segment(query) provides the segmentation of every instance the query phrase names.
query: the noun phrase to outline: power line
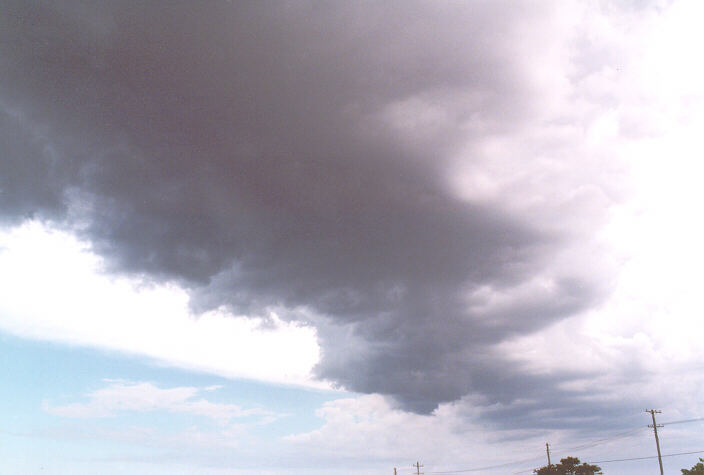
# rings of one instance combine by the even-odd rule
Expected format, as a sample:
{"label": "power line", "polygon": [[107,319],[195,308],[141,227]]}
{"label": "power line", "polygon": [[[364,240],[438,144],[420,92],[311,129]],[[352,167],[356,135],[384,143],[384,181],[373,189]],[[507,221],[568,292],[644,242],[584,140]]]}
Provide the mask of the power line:
{"label": "power line", "polygon": [[[566,452],[594,447],[601,444],[620,438],[622,438],[644,429],[644,427],[636,427],[627,431],[616,434],[610,437],[595,440],[581,445],[564,448],[558,447],[558,452]],[[504,467],[538,460],[543,457],[533,457],[533,458],[503,463],[503,464],[467,469],[463,469],[433,472],[428,472],[428,474],[448,474],[474,472]],[[554,446],[551,446],[553,452],[555,451]],[[527,471],[523,471],[521,472],[514,472],[517,473],[523,473]]]}
{"label": "power line", "polygon": [[[644,456],[642,457],[636,457],[620,459],[605,460],[599,461],[590,461],[590,463],[595,464],[601,464],[615,462],[635,461],[639,460],[654,459],[658,456]],[[685,455],[690,455],[695,454],[704,453],[704,450],[699,450],[697,451],[685,452],[670,454],[664,454],[660,457],[669,457]],[[533,469],[529,469],[518,472],[514,472],[514,475],[525,473],[530,473],[534,471]]]}
{"label": "power line", "polygon": [[[635,433],[644,429],[644,427],[636,427],[627,431],[616,434],[610,437],[599,439],[579,445],[565,448],[558,447],[558,452],[568,452],[577,450],[581,450],[594,447],[610,441],[629,436]],[[555,449],[553,446],[553,452]]]}
{"label": "power line", "polygon": [[[514,465],[520,463],[524,463],[536,460],[543,457],[535,457],[535,458],[498,465],[462,470],[435,472],[428,472],[428,474],[450,474],[486,470],[497,468],[501,468],[510,465]],[[640,457],[635,457],[629,458],[594,461],[589,462],[593,464],[599,464],[617,462],[621,462],[642,460],[659,458],[657,456],[644,456]],[[662,454],[661,458],[704,453],[704,450],[698,450],[696,451],[684,452],[669,454]],[[529,473],[533,472],[533,468],[528,470],[524,470],[517,472],[513,472],[514,474]]]}
{"label": "power line", "polygon": [[[533,458],[514,461],[496,465],[473,468],[452,470],[433,472],[428,472],[428,474],[438,475],[445,474],[465,473],[474,472],[505,467],[539,460],[541,457],[533,457]],[[603,443],[630,435],[638,431],[642,431],[644,427],[637,427],[615,435],[611,437],[599,439],[577,446],[560,449],[559,452],[568,452],[573,450],[577,450],[594,447]],[[519,472],[515,472],[515,474],[532,472],[533,469]]]}
{"label": "power line", "polygon": [[[557,447],[558,452],[566,453],[571,451],[592,448],[605,443],[621,438],[628,437],[646,428],[641,426],[621,432],[609,437],[598,439],[579,445],[565,448]],[[430,475],[435,475],[465,473],[501,468],[510,466],[539,460],[541,457],[533,457],[533,458],[514,461],[491,466],[443,471],[427,472]],[[695,422],[704,421],[704,417],[672,421],[658,424],[658,427],[662,426]],[[654,458],[658,456],[650,456],[648,457],[637,457],[637,458],[613,460],[618,461],[640,460]],[[693,452],[663,455],[660,457],[669,457],[679,455],[684,455],[704,452]],[[534,472],[531,469],[513,473],[517,474]],[[610,463],[612,460],[606,461],[590,462],[593,463]],[[555,447],[551,446],[553,452],[555,452]]]}
{"label": "power line", "polygon": [[449,474],[462,473],[475,472],[505,467],[518,464],[530,462],[542,459],[542,457],[532,457],[534,458],[520,460],[512,462],[509,462],[497,465],[487,466],[475,468],[455,470],[444,471],[434,472],[428,472],[429,475]]}
{"label": "power line", "polygon": [[[637,460],[654,459],[659,457],[657,456],[645,456],[643,457],[636,457],[632,458],[618,459],[599,461],[591,462],[595,464],[600,463],[621,462],[626,461],[633,461]],[[695,454],[704,453],[704,450],[699,450],[697,451],[685,452],[670,454],[664,454],[660,457],[670,457],[684,455],[688,455]]]}
{"label": "power line", "polygon": [[693,422],[704,421],[704,417],[700,417],[700,418],[689,419],[673,421],[661,423],[663,425],[669,425],[687,423]]}
{"label": "power line", "polygon": [[[564,448],[557,446],[557,452],[568,452],[576,450],[581,450],[594,447],[610,441],[629,436],[644,429],[644,427],[635,427],[633,428],[610,437],[599,439],[580,445]],[[704,421],[704,417],[700,417],[698,418],[670,421],[662,423],[658,423],[658,427],[670,425],[687,423]],[[552,445],[553,453],[556,448]]]}

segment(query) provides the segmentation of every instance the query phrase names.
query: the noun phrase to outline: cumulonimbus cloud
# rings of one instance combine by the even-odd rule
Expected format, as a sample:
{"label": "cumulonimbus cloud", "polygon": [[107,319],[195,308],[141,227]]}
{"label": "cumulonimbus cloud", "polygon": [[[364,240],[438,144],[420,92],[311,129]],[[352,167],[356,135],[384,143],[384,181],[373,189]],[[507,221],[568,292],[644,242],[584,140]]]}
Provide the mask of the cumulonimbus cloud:
{"label": "cumulonimbus cloud", "polygon": [[[557,3],[469,2],[299,3],[274,5],[257,2],[213,2],[205,6],[189,2],[62,2],[49,4],[9,1],[0,16],[0,102],[0,132],[4,146],[0,163],[0,212],[7,223],[33,216],[63,224],[88,239],[114,270],[178,282],[190,290],[192,305],[200,311],[228,305],[239,313],[262,314],[270,307],[289,309],[279,314],[317,326],[323,353],[317,374],[354,391],[392,395],[405,407],[423,413],[475,391],[494,401],[517,397],[521,370],[491,349],[511,335],[534,331],[588,308],[605,295],[604,279],[573,264],[578,235],[569,223],[597,226],[606,195],[591,173],[552,166],[573,151],[570,117],[558,117],[566,71],[544,71],[565,61],[565,50],[543,31],[558,30],[558,40],[570,39],[571,7]],[[556,133],[536,138],[530,128],[549,118]],[[584,218],[558,222],[555,210]],[[493,171],[486,163],[504,163]]]}

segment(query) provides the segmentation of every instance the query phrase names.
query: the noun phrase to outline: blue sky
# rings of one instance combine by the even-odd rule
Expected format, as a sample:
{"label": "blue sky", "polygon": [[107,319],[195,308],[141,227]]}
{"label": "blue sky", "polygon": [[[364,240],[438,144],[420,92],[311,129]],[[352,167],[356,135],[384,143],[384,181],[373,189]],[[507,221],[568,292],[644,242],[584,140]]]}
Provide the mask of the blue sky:
{"label": "blue sky", "polygon": [[604,464],[605,473],[654,473],[656,460],[607,461],[655,455],[646,407],[663,410],[661,440],[667,472],[693,465],[704,448],[701,420],[704,416],[701,275],[704,264],[701,185],[704,119],[704,68],[699,58],[704,4],[696,0],[590,1],[585,0],[388,2],[184,2],[7,0],[0,11],[0,345],[3,396],[0,400],[0,470],[15,473],[391,474],[408,473],[416,460],[430,473],[527,473],[545,462],[545,443],[550,442],[554,460],[570,455]]}
{"label": "blue sky", "polygon": [[[131,292],[126,295],[119,279],[104,281],[105,275],[88,266],[84,275],[79,266],[86,249],[64,233],[30,223],[5,234],[3,261],[5,287],[13,291],[4,300],[0,354],[2,379],[8,389],[0,404],[2,419],[2,458],[9,473],[178,473],[356,473],[385,473],[395,466],[406,470],[404,463],[427,452],[423,462],[432,470],[458,469],[502,466],[484,473],[528,470],[543,463],[543,439],[551,440],[553,459],[576,454],[584,460],[610,460],[653,455],[654,439],[647,425],[650,418],[637,407],[620,415],[620,420],[594,431],[565,432],[553,429],[533,434],[528,430],[505,428],[486,433],[484,423],[468,422],[481,415],[468,416],[465,404],[442,405],[431,415],[415,415],[402,410],[378,395],[362,395],[322,386],[315,381],[284,384],[230,376],[247,368],[267,367],[267,363],[252,359],[231,359],[225,366],[202,370],[202,350],[222,351],[216,346],[183,348],[201,370],[185,369],[167,348],[182,341],[161,334],[154,358],[141,355],[127,342],[115,339],[109,344],[91,344],[82,333],[84,318],[103,318],[94,341],[102,342],[102,329],[116,324],[133,326],[130,331],[149,331],[151,302],[140,308],[145,285],[132,282]],[[22,292],[23,279],[13,271],[11,255],[23,256],[20,244],[30,242],[37,255],[57,253],[57,263],[46,256],[41,260],[45,275],[51,276],[67,257],[75,264],[70,272],[61,267],[65,282],[56,284],[76,288],[79,296],[88,277],[106,303],[114,300],[114,291],[122,300],[133,298],[137,303],[127,308],[145,312],[134,320],[109,312],[97,317],[74,306],[78,319],[50,319],[47,308],[65,316],[64,300],[50,300],[24,314],[21,326],[7,311],[16,308],[15,299],[27,302]],[[698,429],[704,420],[661,428],[663,454],[697,451],[704,443]],[[611,473],[643,473],[653,467],[654,459],[603,464]],[[694,455],[665,458],[665,467],[685,466]],[[285,334],[296,345],[296,329],[274,326],[263,331]],[[696,413],[681,411],[675,416],[666,412],[659,421],[681,420]],[[286,359],[280,348],[262,338],[260,345]],[[261,339],[258,327],[250,327],[244,338]],[[482,457],[464,457],[468,446],[482,452]],[[173,299],[173,293],[164,293],[159,298]],[[476,440],[476,431],[484,431],[482,439]],[[14,233],[24,237],[18,240],[8,238]]]}
{"label": "blue sky", "polygon": [[[197,453],[202,450],[215,455],[214,465],[220,469],[242,466],[251,470],[253,454],[228,454],[220,447],[189,446],[187,435],[197,431],[222,443],[237,439],[273,441],[290,434],[308,432],[319,427],[322,421],[314,413],[324,402],[352,395],[336,391],[297,388],[261,383],[249,380],[235,380],[172,368],[138,357],[108,351],[26,340],[3,334],[0,360],[4,387],[8,388],[1,402],[3,437],[2,452],[4,470],[8,473],[105,473],[167,473],[176,471],[206,473],[208,469],[200,465],[204,456]],[[236,405],[255,413],[227,420],[225,409],[220,420],[215,416],[173,412],[166,401],[140,402],[139,394],[147,398],[149,390],[184,388],[201,388],[195,397],[183,397],[184,401],[205,399],[214,404],[216,413],[219,405]],[[119,388],[111,401],[116,406],[109,415],[84,410],[82,414],[62,415],[56,409],[69,404],[90,402],[90,392],[110,387]],[[278,469],[275,453],[268,453],[267,469]],[[138,399],[130,407],[125,389],[136,388],[131,394]],[[151,442],[145,444],[144,434],[150,434]],[[161,467],[164,458],[173,460]],[[232,426],[240,426],[231,434]],[[175,440],[166,440],[170,433]]]}
{"label": "blue sky", "polygon": [[[358,395],[326,390],[297,388],[221,377],[167,367],[145,359],[116,352],[26,340],[5,334],[1,336],[0,370],[6,391],[0,403],[3,470],[7,473],[304,473],[316,473],[313,465],[322,463],[320,459],[304,460],[285,446],[281,439],[288,435],[306,433],[320,428],[324,421],[315,413],[324,403]],[[572,445],[596,445],[576,452],[593,460],[609,460],[631,456],[646,456],[655,448],[652,433],[645,427],[649,415],[634,419],[643,424],[622,438],[609,441],[595,439],[589,443]],[[262,412],[226,421],[195,414],[172,412],[178,403],[202,398],[216,405],[233,404]],[[85,409],[82,418],[51,413],[68,404],[90,403],[90,393],[104,388],[121,388],[110,398],[103,397],[101,407],[113,406],[111,416],[98,416]],[[163,400],[149,403],[138,397],[140,391],[124,391],[140,387],[144,399],[152,391],[186,387],[203,389],[194,396],[175,399],[176,404]],[[337,473],[388,473],[379,467],[359,468],[359,462],[333,456],[334,461],[320,472]],[[601,464],[607,473],[650,473],[657,461],[651,460]],[[663,454],[700,447],[693,441],[672,443],[672,426],[660,429]],[[665,458],[665,467],[669,470],[686,465],[693,455]],[[532,463],[520,463],[499,469],[496,473],[516,472],[541,462],[539,456]],[[704,421],[679,425],[693,429],[677,436],[692,437]],[[553,460],[565,455],[563,447],[552,445]],[[356,469],[340,468],[346,463],[355,463]],[[269,413],[276,415],[272,421],[262,421]],[[524,460],[506,454],[504,460]],[[399,473],[411,473],[406,466]],[[405,434],[395,434],[402,440]]]}

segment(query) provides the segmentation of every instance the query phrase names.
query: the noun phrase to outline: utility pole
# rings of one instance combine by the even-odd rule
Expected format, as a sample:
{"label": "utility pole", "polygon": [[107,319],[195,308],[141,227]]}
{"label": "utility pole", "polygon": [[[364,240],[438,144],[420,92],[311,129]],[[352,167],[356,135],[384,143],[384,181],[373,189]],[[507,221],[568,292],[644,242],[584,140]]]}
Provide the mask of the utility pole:
{"label": "utility pole", "polygon": [[412,465],[412,466],[416,468],[417,472],[417,475],[421,475],[420,468],[424,466],[418,462],[417,463]]}
{"label": "utility pole", "polygon": [[546,449],[548,462],[548,466],[552,465],[551,462],[550,456],[549,443],[546,442]]}
{"label": "utility pole", "polygon": [[656,443],[660,473],[662,475],[664,474],[661,455],[658,436],[657,429],[659,427],[663,427],[662,423],[661,425],[656,424],[655,413],[661,413],[660,410],[649,409],[651,410],[646,409],[645,412],[651,413],[653,423],[651,426],[649,423],[648,427],[654,428],[654,434]]}
{"label": "utility pole", "polygon": [[397,470],[395,466],[394,469],[394,475],[397,475]]}

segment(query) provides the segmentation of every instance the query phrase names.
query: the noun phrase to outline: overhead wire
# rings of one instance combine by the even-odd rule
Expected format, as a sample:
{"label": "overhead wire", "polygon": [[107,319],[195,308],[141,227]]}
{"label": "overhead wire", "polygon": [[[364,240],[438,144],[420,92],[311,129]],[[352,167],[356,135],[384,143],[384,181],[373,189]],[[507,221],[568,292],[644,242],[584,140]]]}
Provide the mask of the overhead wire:
{"label": "overhead wire", "polygon": [[[620,459],[597,461],[591,463],[606,463],[628,461],[642,460],[649,459],[653,459],[658,458],[657,454],[656,456],[649,456],[639,457]],[[684,455],[688,455],[695,454],[704,453],[704,450],[696,450],[698,451],[685,452],[670,454],[663,454],[659,457],[665,458],[663,457],[670,457]]]}
{"label": "overhead wire", "polygon": [[518,464],[525,463],[536,460],[538,460],[543,457],[532,457],[532,458],[509,462],[496,465],[465,469],[454,470],[444,471],[439,471],[428,472],[426,473],[436,475],[445,474],[466,473],[471,472],[475,472],[505,467]]}
{"label": "overhead wire", "polygon": [[[581,450],[594,447],[610,441],[629,436],[647,428],[644,426],[639,427],[635,427],[629,430],[614,435],[610,437],[595,440],[595,441],[576,446],[565,448],[551,446],[555,451],[566,452],[576,450]],[[688,419],[665,422],[661,423],[663,426],[670,425],[704,421],[704,417],[700,417],[698,418]]]}
{"label": "overhead wire", "polygon": [[[428,472],[426,473],[436,475],[447,474],[464,473],[475,472],[492,469],[505,467],[542,459],[542,456],[528,459],[514,461],[496,465],[473,468],[443,471]],[[565,452],[572,450],[576,450],[593,447],[609,441],[624,437],[630,434],[634,433],[643,429],[643,427],[638,427],[615,435],[611,437],[599,439],[580,446],[575,446],[559,450]],[[527,471],[522,471],[514,473],[524,473]],[[528,471],[529,473],[532,469]]]}
{"label": "overhead wire", "polygon": [[[558,445],[557,449],[561,452],[566,452],[594,447],[617,439],[631,436],[647,427],[643,426],[633,428],[610,437],[598,439],[584,444],[561,449]],[[533,457],[533,458],[514,461],[495,465],[472,468],[452,470],[425,472],[430,475],[437,475],[476,472],[493,469],[506,467],[541,459],[543,457]],[[704,417],[696,418],[672,421],[662,423],[662,425],[670,425],[704,421]],[[592,463],[607,463],[619,461],[625,461],[657,458],[657,456],[650,456],[646,457],[641,457],[622,459],[591,462]],[[704,451],[687,452],[672,454],[662,455],[662,457],[667,457],[700,453],[704,453]],[[513,474],[529,473],[533,472],[533,469],[517,472]]]}
{"label": "overhead wire", "polygon": [[[626,458],[620,459],[616,459],[596,461],[590,462],[593,464],[600,464],[616,462],[636,461],[639,460],[655,459],[659,457],[657,455],[653,456],[647,456]],[[671,454],[662,454],[661,458],[678,456],[685,455],[690,455],[695,454],[704,453],[704,450],[699,450],[697,451],[683,452]],[[511,475],[516,475],[524,473],[530,473],[535,471],[532,469],[515,472]]]}
{"label": "overhead wire", "polygon": [[567,452],[577,450],[581,450],[594,447],[608,442],[622,438],[628,437],[638,432],[646,429],[646,427],[636,427],[624,432],[622,432],[610,437],[599,439],[580,445],[564,448],[557,446],[556,448],[551,446],[555,452]]}
{"label": "overhead wire", "polygon": [[698,418],[697,418],[681,420],[666,422],[660,423],[663,425],[669,425],[685,423],[693,422],[704,421],[704,417],[700,417]]}

